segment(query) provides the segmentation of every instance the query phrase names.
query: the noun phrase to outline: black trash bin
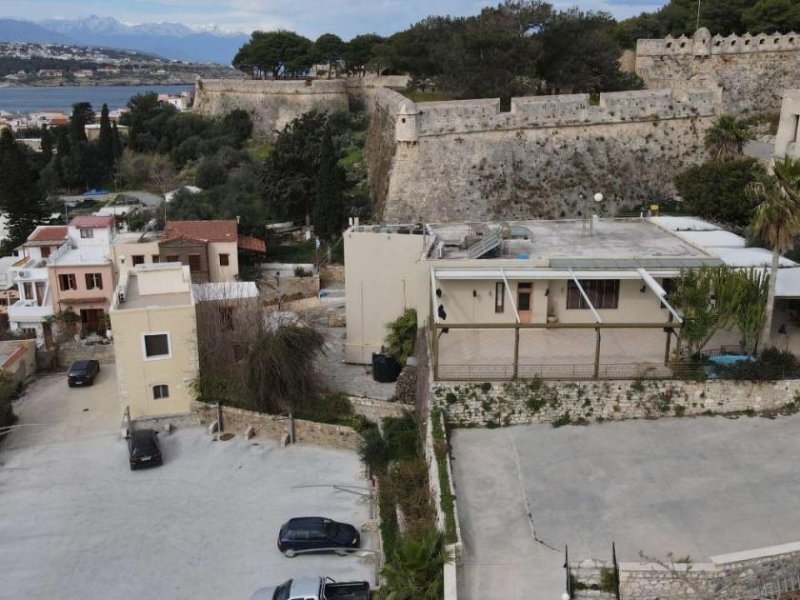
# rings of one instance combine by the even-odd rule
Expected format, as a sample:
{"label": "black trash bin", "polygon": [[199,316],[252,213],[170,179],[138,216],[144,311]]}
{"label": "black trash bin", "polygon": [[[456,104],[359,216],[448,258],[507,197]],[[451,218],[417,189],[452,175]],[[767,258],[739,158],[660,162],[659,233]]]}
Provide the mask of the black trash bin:
{"label": "black trash bin", "polygon": [[397,360],[385,353],[372,353],[372,374],[375,381],[383,383],[391,383],[396,381],[402,369],[402,365]]}

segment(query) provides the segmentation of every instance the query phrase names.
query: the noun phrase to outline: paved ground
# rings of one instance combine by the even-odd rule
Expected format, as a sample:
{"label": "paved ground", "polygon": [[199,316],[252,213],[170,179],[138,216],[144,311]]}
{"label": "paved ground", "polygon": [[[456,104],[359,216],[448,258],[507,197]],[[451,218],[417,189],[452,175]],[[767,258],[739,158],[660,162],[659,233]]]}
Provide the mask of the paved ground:
{"label": "paved ground", "polygon": [[340,327],[323,329],[324,333],[328,336],[327,355],[320,361],[326,388],[331,391],[340,392],[355,396],[383,400],[388,400],[395,394],[395,383],[379,383],[374,380],[371,373],[371,366],[365,365],[357,365],[344,363],[344,345],[345,327]]}
{"label": "paved ground", "polygon": [[456,490],[466,554],[459,576],[460,599],[471,600],[490,598],[546,600],[559,597],[564,588],[563,547],[568,543],[571,561],[589,557],[609,560],[612,541],[616,541],[619,560],[637,561],[641,550],[647,555],[663,557],[669,552],[701,562],[714,555],[800,540],[800,512],[796,511],[800,479],[796,458],[800,450],[800,414],[771,421],[760,418],[725,419],[721,417],[608,423],[583,427],[524,426],[492,430],[482,429],[456,430],[453,437]]}
{"label": "paved ground", "polygon": [[47,424],[15,431],[0,447],[0,598],[49,599],[53,598],[114,599],[165,598],[247,598],[259,587],[292,577],[321,575],[373,580],[371,557],[308,556],[286,559],[274,548],[278,528],[289,516],[322,514],[361,525],[369,519],[369,505],[358,496],[325,488],[294,488],[305,484],[338,483],[364,486],[356,454],[302,444],[284,449],[267,440],[215,442],[200,428],[183,429],[161,439],[166,463],[160,468],[131,472],[127,466],[127,445],[120,437],[113,367],[104,367],[96,387],[68,390],[63,376],[49,376],[36,381],[16,408],[23,424]]}

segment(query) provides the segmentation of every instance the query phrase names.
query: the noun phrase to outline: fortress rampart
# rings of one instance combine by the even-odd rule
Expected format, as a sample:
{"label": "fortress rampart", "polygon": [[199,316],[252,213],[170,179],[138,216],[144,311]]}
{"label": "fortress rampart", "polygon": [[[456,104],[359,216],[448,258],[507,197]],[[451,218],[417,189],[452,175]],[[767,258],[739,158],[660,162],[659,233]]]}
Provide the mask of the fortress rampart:
{"label": "fortress rampart", "polygon": [[[588,94],[514,98],[509,112],[500,111],[499,99],[448,102],[414,103],[389,89],[378,92],[369,136],[370,182],[382,218],[395,221],[552,217],[576,217],[594,209],[589,198],[599,191],[608,199],[599,209],[611,214],[621,206],[632,206],[674,193],[671,180],[675,173],[706,158],[702,136],[715,116],[719,98],[719,90],[687,85],[682,88],[601,94],[596,102]],[[386,145],[394,134],[394,153],[383,152],[377,162],[373,153],[379,139]]]}
{"label": "fortress rampart", "polygon": [[311,110],[325,111],[348,110],[349,104],[347,83],[343,80],[316,80],[298,81],[276,80],[198,80],[195,92],[194,110],[201,114],[212,116],[224,114],[235,109],[242,109],[250,113],[253,121],[255,135],[270,139],[294,119]]}
{"label": "fortress rampart", "polygon": [[784,92],[800,85],[800,34],[764,34],[736,36],[711,35],[707,29],[701,28],[690,38],[686,37],[657,39],[642,39],[637,42],[635,70],[650,89],[669,88],[682,82],[703,80],[717,83],[722,89],[722,105],[725,112],[742,115],[761,112],[778,112]]}

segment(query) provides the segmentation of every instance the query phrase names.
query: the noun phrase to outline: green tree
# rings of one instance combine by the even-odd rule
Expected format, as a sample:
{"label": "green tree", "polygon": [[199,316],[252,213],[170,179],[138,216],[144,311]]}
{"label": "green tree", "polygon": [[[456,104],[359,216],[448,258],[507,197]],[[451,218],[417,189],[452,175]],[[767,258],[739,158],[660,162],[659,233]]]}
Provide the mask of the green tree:
{"label": "green tree", "polygon": [[329,80],[334,69],[337,68],[342,58],[344,47],[344,43],[342,39],[334,34],[327,33],[320,36],[314,43],[312,51],[315,59],[328,64],[328,72],[327,76]]}
{"label": "green tree", "polygon": [[405,365],[409,357],[413,354],[417,335],[417,313],[415,309],[406,309],[404,313],[394,321],[387,324],[388,331],[385,341],[387,349],[387,353],[403,365]]}
{"label": "green tree", "polygon": [[787,33],[791,31],[800,31],[800,4],[795,0],[760,0],[743,12],[742,19],[745,26],[750,32],[780,32]]}
{"label": "green tree", "polygon": [[369,68],[373,66],[377,57],[376,52],[376,48],[384,42],[384,38],[376,34],[362,34],[356,36],[346,43],[342,51],[342,55],[347,71],[353,75],[364,75]]}
{"label": "green tree", "polygon": [[233,64],[236,68],[256,77],[262,77],[269,75],[276,79],[283,77],[287,77],[304,75],[313,64],[313,43],[308,39],[294,32],[281,30],[267,32],[255,31],[251,34],[251,39],[240,48],[233,60]]}
{"label": "green tree", "polygon": [[121,141],[119,132],[118,127],[116,122],[114,122],[112,128],[112,154],[115,166],[118,163],[122,156],[123,150],[123,146]]}
{"label": "green tree", "polygon": [[704,140],[706,149],[710,152],[712,159],[721,162],[733,160],[742,156],[744,146],[752,137],[745,123],[734,116],[725,114],[717,118],[706,132]]}
{"label": "green tree", "polygon": [[17,144],[10,129],[4,128],[0,134],[0,191],[0,207],[8,215],[8,231],[5,251],[9,250],[24,242],[27,237],[44,217],[44,201],[43,196],[35,180],[35,174],[27,163],[26,156],[19,144]]}
{"label": "green tree", "polygon": [[538,63],[539,75],[546,80],[549,88],[569,92],[601,92],[643,87],[641,83],[629,75],[622,73],[619,68],[619,58],[621,50],[614,19],[606,13],[583,12],[575,8],[558,13],[545,23],[539,36],[542,50]]}
{"label": "green tree", "polygon": [[316,187],[316,200],[313,212],[313,221],[315,233],[323,239],[332,239],[340,234],[343,214],[343,202],[342,193],[344,182],[344,174],[338,163],[338,159],[331,136],[330,130],[326,127],[322,140],[318,175]]}
{"label": "green tree", "polygon": [[751,355],[755,353],[759,337],[767,318],[767,310],[770,275],[760,270],[748,269],[740,272],[743,287],[741,299],[737,307],[734,319],[741,335],[741,345],[744,352]]}
{"label": "green tree", "polygon": [[753,231],[768,244],[772,251],[769,288],[766,309],[766,316],[761,338],[763,347],[767,347],[771,333],[775,295],[780,255],[792,249],[795,240],[800,234],[800,160],[795,161],[788,158],[775,164],[773,175],[765,174],[756,181],[750,184],[747,189],[753,200],[758,203],[752,225]]}
{"label": "green tree", "polygon": [[708,162],[701,165],[691,167],[677,175],[674,180],[678,193],[683,199],[685,212],[703,218],[719,221],[738,228],[744,228],[750,224],[756,203],[746,191],[747,185],[761,177],[765,171],[760,162],[750,157],[726,162]]}
{"label": "green tree", "polygon": [[95,114],[90,102],[79,102],[72,105],[72,113],[70,119],[70,132],[74,141],[86,141],[87,137],[85,131],[85,125],[95,123]]}

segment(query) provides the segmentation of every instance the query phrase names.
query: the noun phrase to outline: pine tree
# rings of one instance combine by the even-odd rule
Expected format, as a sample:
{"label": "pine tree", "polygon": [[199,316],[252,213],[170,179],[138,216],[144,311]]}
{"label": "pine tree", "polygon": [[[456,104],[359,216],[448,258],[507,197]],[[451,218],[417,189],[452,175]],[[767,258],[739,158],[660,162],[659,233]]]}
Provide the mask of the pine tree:
{"label": "pine tree", "polygon": [[43,155],[46,159],[49,162],[53,155],[53,139],[49,129],[48,129],[47,125],[43,125],[42,129],[41,138],[41,151]]}
{"label": "pine tree", "polygon": [[114,164],[113,145],[113,133],[109,116],[109,112],[107,104],[103,104],[101,112],[99,137],[98,142],[99,155],[103,166],[103,175],[106,180],[110,180],[112,173]]}
{"label": "pine tree", "polygon": [[24,153],[16,142],[10,130],[5,128],[0,135],[0,171],[3,175],[0,179],[0,207],[8,216],[7,249],[13,248],[22,243],[44,217],[43,196],[37,185]]}
{"label": "pine tree", "polygon": [[343,173],[337,162],[337,158],[330,131],[326,126],[323,136],[320,157],[320,165],[316,188],[317,196],[313,214],[313,221],[315,232],[319,237],[328,239],[340,234],[343,211],[342,207]]}

